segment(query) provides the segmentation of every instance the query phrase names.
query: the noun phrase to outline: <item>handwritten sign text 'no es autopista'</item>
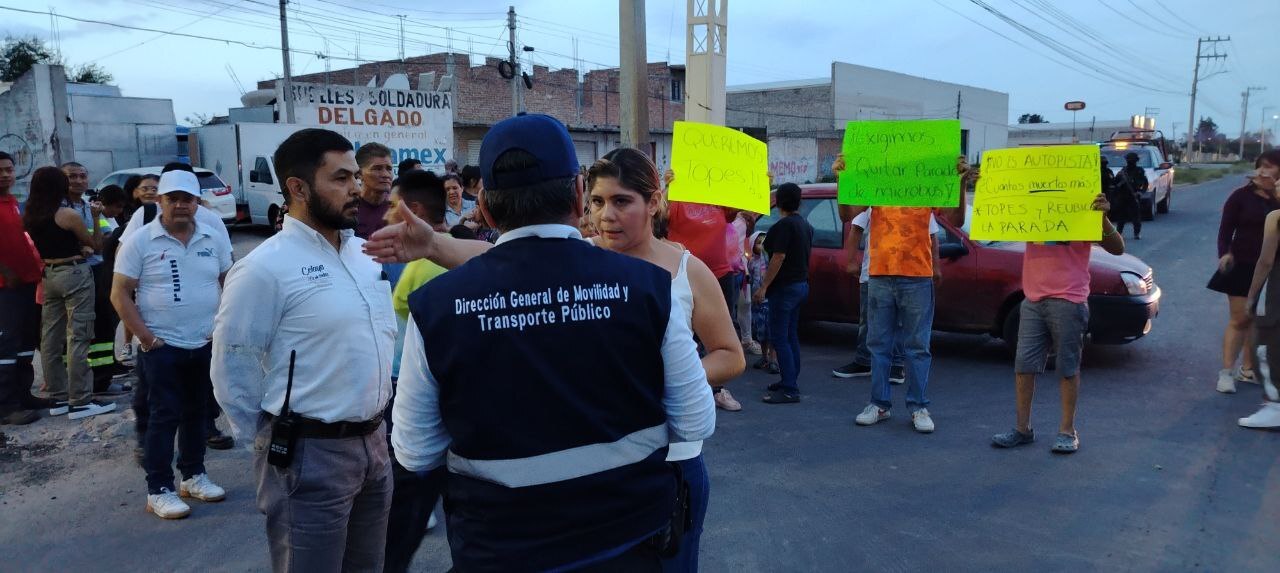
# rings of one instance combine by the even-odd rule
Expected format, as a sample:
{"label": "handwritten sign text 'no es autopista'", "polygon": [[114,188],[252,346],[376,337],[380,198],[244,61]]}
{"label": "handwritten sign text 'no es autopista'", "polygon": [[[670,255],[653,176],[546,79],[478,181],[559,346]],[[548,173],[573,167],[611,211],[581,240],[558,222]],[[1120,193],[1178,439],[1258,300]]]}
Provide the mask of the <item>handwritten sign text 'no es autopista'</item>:
{"label": "handwritten sign text 'no es autopista'", "polygon": [[1069,145],[992,150],[984,154],[975,196],[971,235],[972,239],[1039,242],[1054,241],[1099,241],[1102,233],[1101,212],[1092,209],[1092,205],[1101,188],[1099,149],[1094,145]]}

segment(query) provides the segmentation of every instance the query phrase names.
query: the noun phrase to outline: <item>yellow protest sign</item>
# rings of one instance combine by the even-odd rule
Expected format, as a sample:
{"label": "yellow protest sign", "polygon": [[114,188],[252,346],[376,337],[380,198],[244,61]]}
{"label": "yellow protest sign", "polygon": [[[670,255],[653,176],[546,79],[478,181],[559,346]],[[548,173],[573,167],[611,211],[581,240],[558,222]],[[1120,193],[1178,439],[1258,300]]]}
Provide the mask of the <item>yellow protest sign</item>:
{"label": "yellow protest sign", "polygon": [[976,240],[992,240],[1038,242],[1057,241],[1100,241],[1102,231],[1102,213],[1092,209],[1092,203],[1101,191],[1099,148],[1095,145],[1069,145],[992,150],[984,154],[976,190],[970,236]]}
{"label": "yellow protest sign", "polygon": [[671,167],[675,175],[669,190],[670,200],[725,206],[766,214],[770,211],[767,144],[736,130],[714,125],[677,121],[674,128]]}

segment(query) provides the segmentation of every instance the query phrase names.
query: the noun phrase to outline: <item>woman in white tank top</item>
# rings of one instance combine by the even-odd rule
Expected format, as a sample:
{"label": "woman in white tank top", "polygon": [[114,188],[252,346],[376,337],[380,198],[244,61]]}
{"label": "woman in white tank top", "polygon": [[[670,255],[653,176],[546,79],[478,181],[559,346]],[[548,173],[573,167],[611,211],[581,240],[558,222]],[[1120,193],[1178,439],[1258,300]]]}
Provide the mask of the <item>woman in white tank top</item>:
{"label": "woman in white tank top", "polygon": [[[648,261],[665,269],[673,275],[672,298],[707,351],[702,360],[709,384],[722,384],[739,375],[745,367],[745,360],[722,293],[715,277],[702,261],[654,236],[654,215],[660,211],[661,183],[657,169],[643,152],[628,148],[621,148],[608,154],[589,169],[587,179],[589,212],[596,234],[592,242],[601,247]],[[670,444],[668,460],[679,464],[690,487],[690,505],[694,524],[682,539],[680,554],[664,562],[665,571],[696,571],[699,539],[709,495],[709,482],[701,454],[702,442]]]}

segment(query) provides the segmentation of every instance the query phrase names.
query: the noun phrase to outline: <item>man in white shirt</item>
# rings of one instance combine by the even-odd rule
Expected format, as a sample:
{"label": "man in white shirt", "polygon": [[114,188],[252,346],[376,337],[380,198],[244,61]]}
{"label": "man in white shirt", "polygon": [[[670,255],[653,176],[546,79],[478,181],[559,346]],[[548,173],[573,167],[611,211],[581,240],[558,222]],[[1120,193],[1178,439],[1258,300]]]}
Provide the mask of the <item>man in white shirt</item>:
{"label": "man in white shirt", "polygon": [[[147,476],[147,509],[163,519],[185,518],[192,509],[179,497],[191,497],[210,502],[222,501],[226,493],[209,479],[204,468],[205,439],[204,428],[209,391],[210,337],[224,277],[231,265],[231,245],[215,231],[199,224],[194,217],[200,190],[195,174],[176,170],[162,176],[159,186],[161,214],[122,244],[116,254],[111,300],[122,320],[141,340],[139,361],[147,376],[149,420],[144,441],[144,466]],[[175,433],[179,437],[177,466],[184,478],[175,493],[172,463]]]}
{"label": "man in white shirt", "polygon": [[355,237],[359,171],[351,143],[336,132],[305,128],[286,139],[275,152],[274,163],[289,209],[282,230],[235,264],[227,278],[225,295],[215,320],[212,374],[215,393],[239,444],[253,444],[259,508],[264,512],[273,567],[277,571],[382,571],[392,486],[391,469],[381,417],[392,391],[391,370],[397,328],[389,283],[383,279],[381,267],[360,252],[364,241]]}

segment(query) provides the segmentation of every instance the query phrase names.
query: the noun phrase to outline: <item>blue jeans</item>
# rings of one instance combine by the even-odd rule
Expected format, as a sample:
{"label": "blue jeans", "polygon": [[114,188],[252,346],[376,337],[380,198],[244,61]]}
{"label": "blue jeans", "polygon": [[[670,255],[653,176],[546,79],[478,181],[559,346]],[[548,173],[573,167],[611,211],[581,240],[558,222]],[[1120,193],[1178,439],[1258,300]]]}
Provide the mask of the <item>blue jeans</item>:
{"label": "blue jeans", "polygon": [[175,492],[173,468],[174,437],[177,433],[178,451],[177,467],[186,479],[205,472],[204,462],[206,435],[207,400],[210,386],[209,374],[211,354],[211,343],[200,348],[189,350],[171,346],[164,346],[140,354],[141,367],[146,371],[149,417],[146,428],[144,466],[149,494],[158,494],[163,487]]}
{"label": "blue jeans", "polygon": [[676,462],[682,470],[684,479],[689,485],[690,526],[680,540],[680,549],[676,555],[662,561],[662,569],[665,573],[692,572],[698,571],[699,544],[708,505],[710,484],[703,456],[701,454],[693,458]]}
{"label": "blue jeans", "polygon": [[905,369],[907,385],[907,406],[913,412],[929,405],[926,393],[931,365],[930,340],[934,311],[934,286],[930,277],[906,277],[872,276],[868,286],[870,323],[867,341],[872,357],[872,403],[885,410],[891,409],[891,388],[889,379],[895,344],[901,344],[905,358]]}
{"label": "blue jeans", "polygon": [[807,282],[802,281],[783,285],[773,285],[767,294],[770,316],[770,339],[776,351],[782,378],[781,385],[786,392],[798,393],[798,377],[801,365],[798,329],[800,307],[807,297],[809,290]]}
{"label": "blue jeans", "polygon": [[[870,367],[872,362],[871,354],[868,346],[869,316],[868,308],[869,302],[868,283],[859,283],[859,314],[858,335],[854,358],[855,363]],[[901,339],[895,342],[892,366],[901,367],[905,362]]]}

